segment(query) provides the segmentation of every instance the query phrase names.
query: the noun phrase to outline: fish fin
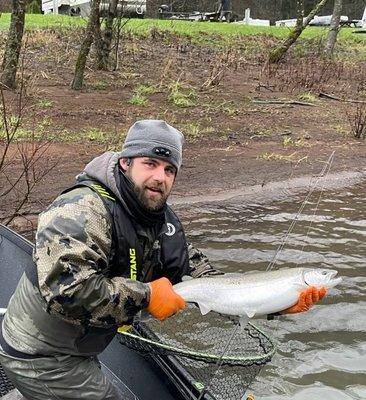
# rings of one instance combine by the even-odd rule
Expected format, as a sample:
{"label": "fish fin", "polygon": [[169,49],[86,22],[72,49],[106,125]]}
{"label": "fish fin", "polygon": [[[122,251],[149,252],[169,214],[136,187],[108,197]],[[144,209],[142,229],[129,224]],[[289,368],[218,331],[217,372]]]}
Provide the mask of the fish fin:
{"label": "fish fin", "polygon": [[211,309],[204,304],[200,303],[198,303],[198,305],[200,309],[202,315],[206,315],[207,313],[211,311]]}
{"label": "fish fin", "polygon": [[181,278],[182,282],[189,281],[195,278],[192,278],[194,277],[187,275],[185,275]]}
{"label": "fish fin", "polygon": [[247,315],[243,315],[239,317],[239,323],[241,328],[244,329],[247,323],[248,323],[248,319],[249,319]]}

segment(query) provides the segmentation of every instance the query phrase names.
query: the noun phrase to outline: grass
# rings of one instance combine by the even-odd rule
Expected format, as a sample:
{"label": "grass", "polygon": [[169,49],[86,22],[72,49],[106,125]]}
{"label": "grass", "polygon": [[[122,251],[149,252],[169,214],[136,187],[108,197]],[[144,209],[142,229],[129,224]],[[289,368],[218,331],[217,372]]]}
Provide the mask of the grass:
{"label": "grass", "polygon": [[282,141],[283,147],[296,147],[300,148],[307,147],[312,147],[311,143],[305,139],[303,138],[298,139],[294,139],[287,135],[283,137]]}
{"label": "grass", "polygon": [[138,93],[134,93],[131,98],[128,102],[133,105],[140,106],[146,106],[148,101],[146,97]]}
{"label": "grass", "polygon": [[38,103],[38,105],[39,107],[45,109],[54,107],[53,106],[53,102],[49,100],[45,99],[41,99]]}
{"label": "grass", "polygon": [[293,142],[292,138],[288,136],[284,136],[283,139],[283,146],[286,147],[292,145],[293,145],[294,142]]}
{"label": "grass", "polygon": [[[24,140],[41,140],[41,135],[40,133],[36,133],[30,130],[22,128],[19,127],[16,131],[14,135],[13,133],[13,129],[11,128],[10,127],[9,134],[13,137],[12,141],[16,142]],[[6,131],[0,127],[0,140],[5,140],[6,138]]]}
{"label": "grass", "polygon": [[177,107],[183,108],[192,107],[196,105],[197,94],[195,89],[189,87],[184,85],[177,81],[175,81],[169,85],[169,89],[170,93],[169,94],[168,99],[171,103]]}
{"label": "grass", "polygon": [[[17,117],[13,116],[9,116],[8,121],[8,132],[12,137],[11,142],[13,143],[35,141],[49,141],[57,143],[75,143],[88,141],[98,144],[108,144],[108,149],[116,149],[125,138],[125,133],[112,131],[107,132],[97,128],[85,129],[77,132],[71,132],[65,129],[55,132],[55,129],[50,129],[52,126],[52,120],[48,117],[44,117],[35,128],[31,129],[24,127],[20,124],[17,128]],[[3,124],[0,124],[0,141],[3,140],[7,141],[7,135],[5,130]]]}
{"label": "grass", "polygon": [[266,152],[262,154],[261,154],[256,158],[260,160],[271,161],[281,161],[292,162],[294,161],[294,157],[296,154],[297,153],[293,153],[289,155],[285,155],[274,153],[270,153]]}
{"label": "grass", "polygon": [[128,102],[134,105],[143,106],[147,105],[148,102],[147,95],[152,94],[156,92],[156,87],[153,85],[139,85],[134,89],[133,94],[131,98]]}
{"label": "grass", "polygon": [[[204,44],[221,45],[230,44],[244,36],[254,36],[265,35],[280,39],[287,37],[289,29],[285,27],[278,27],[272,26],[268,27],[250,26],[235,24],[226,24],[211,22],[200,22],[178,21],[147,19],[130,19],[124,29],[138,36],[144,37],[148,36],[153,32],[170,33],[188,39],[196,44]],[[87,18],[56,15],[26,14],[26,29],[39,29],[58,28],[67,29],[85,27],[87,23]],[[339,34],[339,40],[340,44],[366,44],[366,35],[361,35],[353,34],[354,28],[342,28]],[[325,38],[329,29],[320,27],[309,27],[300,36],[305,39]],[[10,13],[3,13],[0,18],[0,31],[8,29],[10,22]]]}
{"label": "grass", "polygon": [[310,103],[317,103],[319,101],[317,96],[310,92],[303,92],[305,93],[301,93],[298,95],[298,99],[301,101],[304,101]]}
{"label": "grass", "polygon": [[181,124],[180,126],[184,134],[188,141],[194,142],[199,139],[199,138],[203,132],[199,125],[199,124],[192,123],[189,123],[185,124]]}
{"label": "grass", "polygon": [[[67,16],[57,15],[30,14],[26,14],[26,29],[35,29],[58,28],[70,28],[77,27],[86,26],[88,20],[84,18],[75,18]],[[10,22],[10,13],[2,13],[0,20],[0,31],[8,29]]]}
{"label": "grass", "polygon": [[176,126],[183,132],[185,137],[187,141],[191,142],[195,142],[201,138],[204,137],[214,134],[215,134],[216,130],[214,127],[210,126],[204,127],[197,123],[180,123]]}
{"label": "grass", "polygon": [[223,106],[222,111],[230,117],[234,116],[239,114],[239,109],[236,107],[235,106],[233,102],[229,102],[228,105]]}

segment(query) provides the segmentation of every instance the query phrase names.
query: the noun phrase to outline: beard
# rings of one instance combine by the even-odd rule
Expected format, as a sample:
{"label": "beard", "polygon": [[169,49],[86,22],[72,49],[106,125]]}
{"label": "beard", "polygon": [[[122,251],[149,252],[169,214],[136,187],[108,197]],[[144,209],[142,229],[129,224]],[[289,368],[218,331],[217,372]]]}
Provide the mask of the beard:
{"label": "beard", "polygon": [[148,188],[147,186],[139,187],[141,186],[134,185],[133,189],[138,199],[144,208],[149,211],[154,212],[161,211],[165,205],[168,197],[169,197],[169,193],[165,193],[163,189],[159,188],[161,190],[160,195],[155,197],[156,198],[149,197],[147,192]]}

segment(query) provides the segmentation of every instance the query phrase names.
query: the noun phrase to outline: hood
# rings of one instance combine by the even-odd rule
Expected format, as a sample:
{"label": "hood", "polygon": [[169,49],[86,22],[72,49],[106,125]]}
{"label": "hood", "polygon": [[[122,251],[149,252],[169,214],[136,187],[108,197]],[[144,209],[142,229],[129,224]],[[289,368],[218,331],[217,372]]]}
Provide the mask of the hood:
{"label": "hood", "polygon": [[87,174],[89,178],[94,179],[98,181],[105,186],[123,203],[124,202],[118,189],[117,186],[114,174],[115,169],[121,156],[121,152],[113,152],[109,151],[95,158],[85,166],[84,170],[81,174],[77,176],[77,179],[82,177],[83,174]]}

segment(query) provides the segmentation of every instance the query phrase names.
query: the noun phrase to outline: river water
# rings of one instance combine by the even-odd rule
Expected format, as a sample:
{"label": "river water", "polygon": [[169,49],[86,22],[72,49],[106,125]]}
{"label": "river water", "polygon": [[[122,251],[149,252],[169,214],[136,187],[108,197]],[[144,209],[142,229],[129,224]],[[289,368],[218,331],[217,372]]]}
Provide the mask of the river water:
{"label": "river water", "polygon": [[[272,336],[279,349],[269,365],[263,369],[249,392],[255,393],[256,399],[269,400],[337,400],[366,399],[366,208],[365,183],[352,188],[318,194],[313,195],[301,214],[283,249],[279,253],[275,267],[320,267],[336,269],[343,278],[343,282],[331,290],[323,301],[309,312],[280,318],[274,321],[259,320],[255,323]],[[240,205],[239,200],[232,204],[196,208],[186,224],[190,240],[207,255],[215,266],[227,272],[242,272],[266,269],[274,255],[305,197],[305,195],[268,205]]]}

